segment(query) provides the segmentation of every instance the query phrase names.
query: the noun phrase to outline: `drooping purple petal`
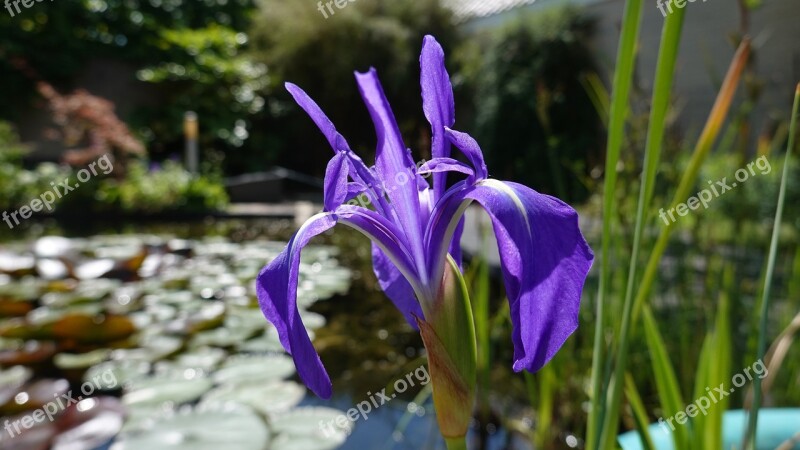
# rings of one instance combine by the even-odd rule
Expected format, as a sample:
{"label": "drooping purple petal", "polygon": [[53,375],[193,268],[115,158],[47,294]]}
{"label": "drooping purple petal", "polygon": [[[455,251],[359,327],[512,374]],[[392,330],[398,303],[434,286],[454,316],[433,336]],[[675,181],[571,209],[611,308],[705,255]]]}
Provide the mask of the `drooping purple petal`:
{"label": "drooping purple petal", "polygon": [[387,260],[412,288],[411,295],[395,304],[406,317],[412,314],[421,315],[414,293],[421,290],[421,284],[408,251],[398,236],[399,231],[394,224],[374,211],[351,205],[340,205],[335,211],[317,214],[308,220],[291,239],[285,249],[261,271],[256,280],[256,288],[259,304],[264,315],[276,328],[281,344],[294,359],[300,378],[314,393],[323,398],[329,398],[331,394],[331,385],[329,377],[304,328],[296,303],[301,251],[313,237],[331,228],[338,222],[356,229],[369,238],[383,253]]}
{"label": "drooping purple petal", "polygon": [[338,152],[328,163],[324,180],[324,206],[326,211],[332,211],[342,204],[348,196],[348,162],[346,156],[343,152]]}
{"label": "drooping purple petal", "polygon": [[578,325],[578,313],[583,285],[593,260],[593,255],[579,230],[577,213],[570,207],[556,198],[538,193],[522,185],[489,179],[472,186],[464,184],[450,189],[434,211],[429,226],[428,254],[432,264],[441,259],[444,252],[443,243],[470,201],[477,201],[491,217],[499,249],[504,280],[510,304],[513,327],[514,359],[514,370],[536,371],[551,359]]}
{"label": "drooping purple petal", "polygon": [[462,173],[471,176],[473,176],[475,172],[471,167],[459,161],[449,158],[442,157],[440,158],[434,158],[422,165],[419,169],[419,173],[423,175],[433,173],[433,174],[452,171]]}
{"label": "drooping purple petal", "polygon": [[475,170],[475,176],[478,180],[488,178],[488,172],[482,152],[476,140],[468,134],[446,128],[445,132],[449,140],[466,155]]}
{"label": "drooping purple petal", "polygon": [[359,89],[375,126],[378,142],[376,153],[376,169],[384,184],[384,188],[396,212],[397,224],[401,226],[415,256],[415,260],[420,262],[419,269],[423,271],[422,258],[422,222],[419,212],[418,188],[416,177],[416,167],[409,151],[404,144],[393,113],[386,98],[374,68],[365,73],[356,73]]}
{"label": "drooping purple petal", "polygon": [[336,223],[336,217],[331,213],[321,213],[311,218],[303,225],[289,242],[286,248],[259,273],[256,282],[256,288],[259,305],[266,318],[275,326],[284,349],[293,357],[299,375],[303,382],[319,397],[327,399],[331,397],[331,384],[330,379],[320,359],[313,346],[300,317],[296,302],[301,249],[315,236],[333,227]]}
{"label": "drooping purple petal", "polygon": [[417,329],[415,317],[424,317],[420,304],[416,297],[414,289],[408,281],[398,269],[386,255],[380,247],[373,242],[372,247],[373,270],[383,291],[400,311],[404,316],[407,322],[415,329]]}
{"label": "drooping purple petal", "polygon": [[[433,158],[450,157],[450,144],[444,136],[444,128],[453,126],[455,119],[454,97],[448,73],[445,66],[444,51],[434,37],[428,35],[424,38],[420,61],[421,73],[420,80],[425,117],[431,125],[432,138],[431,154]],[[435,200],[440,199],[446,187],[446,174],[434,174],[433,183]]]}

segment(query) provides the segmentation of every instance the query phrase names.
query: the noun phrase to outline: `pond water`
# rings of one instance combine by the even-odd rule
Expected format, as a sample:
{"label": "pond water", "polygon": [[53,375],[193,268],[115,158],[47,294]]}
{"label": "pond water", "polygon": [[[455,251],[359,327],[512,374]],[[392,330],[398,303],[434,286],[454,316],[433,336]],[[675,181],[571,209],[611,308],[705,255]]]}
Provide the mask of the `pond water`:
{"label": "pond water", "polygon": [[[117,450],[162,448],[291,449],[444,449],[434,420],[422,342],[380,292],[370,269],[369,244],[354,233],[340,232],[322,237],[303,252],[298,300],[306,326],[334,381],[334,398],[326,402],[315,397],[298,382],[292,361],[283,350],[274,331],[257,308],[253,281],[263,264],[280,252],[294,225],[280,221],[233,221],[85,229],[37,226],[4,238],[0,253],[0,416],[0,448],[72,450],[110,448]],[[486,448],[530,448],[522,439],[488,423],[491,432]]]}

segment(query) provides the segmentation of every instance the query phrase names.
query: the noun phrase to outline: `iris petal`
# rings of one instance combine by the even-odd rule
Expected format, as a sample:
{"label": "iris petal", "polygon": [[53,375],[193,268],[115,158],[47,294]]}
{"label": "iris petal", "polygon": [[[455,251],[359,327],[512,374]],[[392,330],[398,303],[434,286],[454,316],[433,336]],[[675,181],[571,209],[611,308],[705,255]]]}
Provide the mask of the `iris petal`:
{"label": "iris petal", "polygon": [[451,189],[436,208],[429,226],[430,233],[428,254],[432,262],[441,260],[445,250],[442,243],[469,203],[476,200],[491,217],[500,253],[503,276],[510,307],[513,326],[514,370],[537,371],[550,360],[577,327],[581,291],[594,257],[580,232],[577,213],[562,201],[515,183],[492,180],[485,180],[475,185],[461,185]]}
{"label": "iris petal", "polygon": [[328,399],[331,395],[331,384],[330,379],[320,359],[313,346],[300,317],[296,301],[301,249],[315,236],[333,227],[336,223],[336,217],[331,213],[321,213],[309,219],[292,238],[284,250],[261,271],[256,280],[256,288],[259,305],[266,318],[275,326],[284,349],[293,357],[300,378],[317,396]]}
{"label": "iris petal", "polygon": [[408,150],[403,143],[396,121],[374,69],[370,69],[367,73],[355,73],[362,97],[368,109],[375,126],[378,142],[376,153],[376,169],[384,184],[384,188],[396,212],[396,222],[403,230],[419,265],[418,270],[425,270],[422,261],[422,222],[419,209],[418,188],[416,182],[416,167]]}
{"label": "iris petal", "polygon": [[414,289],[408,281],[380,248],[373,242],[372,249],[373,269],[383,292],[387,295],[397,308],[404,316],[407,322],[415,329],[417,329],[415,317],[425,317],[419,303],[416,299]]}
{"label": "iris petal", "polygon": [[[421,74],[420,79],[424,114],[431,126],[432,137],[431,154],[433,158],[450,157],[450,144],[445,137],[443,128],[453,126],[455,119],[454,97],[448,73],[445,66],[445,57],[443,49],[433,36],[425,36],[420,57]],[[446,187],[446,174],[434,174],[433,183],[435,201],[440,198]]]}
{"label": "iris petal", "polygon": [[329,162],[327,166],[324,182],[324,206],[326,211],[331,211],[335,209],[344,202],[348,195],[348,163],[345,154],[340,152],[335,155]]}

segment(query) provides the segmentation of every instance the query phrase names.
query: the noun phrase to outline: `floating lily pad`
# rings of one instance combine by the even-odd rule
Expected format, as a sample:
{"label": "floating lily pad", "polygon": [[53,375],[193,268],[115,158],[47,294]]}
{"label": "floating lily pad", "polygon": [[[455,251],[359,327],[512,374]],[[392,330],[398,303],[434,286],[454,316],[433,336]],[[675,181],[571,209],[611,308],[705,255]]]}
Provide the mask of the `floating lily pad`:
{"label": "floating lily pad", "polygon": [[347,438],[351,429],[351,423],[348,419],[344,429],[335,425],[323,428],[320,424],[332,423],[337,417],[345,413],[328,407],[301,407],[276,416],[270,421],[273,432],[279,435],[271,444],[271,450],[298,450],[302,449],[309,450],[329,450],[339,447]]}
{"label": "floating lily pad", "polygon": [[172,336],[167,336],[156,334],[151,335],[144,335],[138,342],[141,347],[130,349],[123,349],[115,350],[111,356],[113,359],[124,360],[154,362],[170,357],[179,352],[183,345],[183,341],[179,338]]}
{"label": "floating lily pad", "polygon": [[264,422],[252,410],[239,406],[227,406],[223,408],[206,409],[200,408],[185,412],[178,413],[171,417],[149,422],[149,426],[133,431],[127,431],[121,435],[118,441],[113,444],[110,450],[220,450],[264,450],[271,435]]}
{"label": "floating lily pad", "polygon": [[[24,385],[14,397],[13,399],[5,403],[0,409],[0,415],[5,415],[21,413],[25,411],[41,408],[44,405],[56,399],[63,400],[64,404],[68,402],[69,382],[64,379],[44,379]],[[77,394],[73,397],[77,398]],[[62,395],[67,396],[62,398]]]}
{"label": "floating lily pad", "polygon": [[199,347],[210,346],[224,348],[231,348],[257,335],[260,331],[259,329],[247,328],[220,327],[215,329],[196,334],[192,339],[191,347]]}
{"label": "floating lily pad", "polygon": [[14,397],[22,386],[31,378],[32,374],[31,370],[22,366],[14,366],[6,370],[0,371],[0,405],[6,404],[10,399]]}
{"label": "floating lily pad", "polygon": [[234,383],[238,383],[250,381],[259,381],[264,382],[268,380],[278,380],[287,378],[295,373],[295,368],[293,360],[289,357],[284,355],[263,355],[265,356],[239,357],[230,358],[223,364],[222,368],[213,374],[214,381],[219,384]]}
{"label": "floating lily pad", "polygon": [[20,277],[32,274],[34,273],[35,261],[33,255],[27,254],[20,254],[4,251],[0,251],[0,273],[10,274],[13,277]]}
{"label": "floating lily pad", "polygon": [[225,358],[227,354],[224,350],[213,347],[199,347],[190,352],[184,353],[176,357],[175,364],[176,364],[186,368],[197,368],[209,371],[217,367]]}
{"label": "floating lily pad", "polygon": [[179,334],[193,334],[198,332],[215,328],[222,324],[225,316],[225,305],[220,302],[212,302],[204,305],[198,310],[185,317],[181,317],[170,322],[166,327],[167,332]]}
{"label": "floating lily pad", "polygon": [[219,402],[232,402],[246,405],[267,416],[272,416],[289,410],[299,404],[305,395],[305,388],[297,383],[288,381],[274,381],[265,383],[260,381],[223,385],[209,392],[203,397],[203,404],[209,404]]}
{"label": "floating lily pad", "polygon": [[138,379],[145,378],[150,370],[151,366],[148,362],[141,361],[121,360],[113,360],[98,364],[90,368],[84,375],[84,381],[88,382],[92,382],[97,379],[110,378],[116,381],[116,383],[98,383],[98,391],[111,391],[116,390],[126,385],[131,384]]}
{"label": "floating lily pad", "polygon": [[132,335],[135,331],[133,324],[127,317],[116,315],[92,316],[76,314],[66,316],[60,319],[53,324],[53,332],[56,338],[74,340],[83,343],[97,343],[101,344],[124,339]]}
{"label": "floating lily pad", "polygon": [[122,397],[124,405],[158,405],[168,402],[179,404],[195,401],[212,388],[213,384],[208,378],[199,376],[193,379],[175,379],[168,377],[151,376],[134,380],[129,392]]}
{"label": "floating lily pad", "polygon": [[18,348],[0,351],[0,365],[7,366],[19,365],[32,366],[46,362],[50,360],[56,352],[56,346],[51,342],[26,341],[23,346]]}
{"label": "floating lily pad", "polygon": [[[33,425],[29,430],[21,426],[21,422],[26,417],[31,417],[26,413],[11,417],[4,418],[11,426],[0,434],[0,448],[6,450],[49,450],[52,439],[59,431],[55,424],[49,421],[38,422],[34,421]],[[12,424],[16,423],[16,427]]]}
{"label": "floating lily pad", "polygon": [[51,450],[93,450],[101,448],[115,438],[122,428],[125,418],[125,409],[117,398],[109,397],[98,397],[83,400],[67,409],[60,419],[57,425],[63,430],[54,440]]}
{"label": "floating lily pad", "polygon": [[76,369],[85,369],[98,364],[104,361],[109,357],[111,350],[109,349],[99,349],[84,353],[59,353],[54,356],[54,363],[58,368],[67,370]]}
{"label": "floating lily pad", "polygon": [[237,347],[238,351],[248,353],[279,353],[284,351],[284,350],[276,334],[265,332],[262,336],[242,342]]}

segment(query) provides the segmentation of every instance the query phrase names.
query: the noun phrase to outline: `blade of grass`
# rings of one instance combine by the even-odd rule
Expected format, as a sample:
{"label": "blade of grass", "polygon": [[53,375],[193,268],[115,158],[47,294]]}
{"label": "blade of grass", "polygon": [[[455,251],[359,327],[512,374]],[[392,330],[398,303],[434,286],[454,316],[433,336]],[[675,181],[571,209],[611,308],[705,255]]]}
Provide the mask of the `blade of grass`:
{"label": "blade of grass", "polygon": [[[761,300],[759,334],[757,355],[759,361],[764,359],[766,348],[766,338],[770,295],[781,225],[786,194],[786,188],[790,163],[790,157],[794,147],[797,130],[798,111],[800,107],[800,83],[796,89],[791,121],[788,146],[784,160],[784,164],[770,244],[766,275]],[[755,450],[757,423],[762,391],[761,378],[757,377],[753,381],[753,404],[750,411],[744,446],[745,450]]]}
{"label": "blade of grass", "polygon": [[605,317],[604,306],[610,270],[609,259],[611,236],[611,225],[616,213],[616,205],[614,200],[617,178],[617,167],[625,133],[625,127],[636,58],[636,48],[641,24],[642,0],[627,0],[625,4],[624,16],[613,83],[611,104],[608,123],[608,137],[606,155],[603,201],[603,216],[599,281],[596,305],[596,324],[593,350],[591,384],[591,410],[588,418],[587,433],[587,450],[598,450],[599,429],[605,413],[604,402],[601,401],[604,383],[603,369],[604,355]]}
{"label": "blade of grass", "polygon": [[[750,55],[750,39],[744,39],[738,48],[705,126],[696,145],[688,166],[683,174],[671,204],[672,208],[687,199],[694,184],[702,164],[712,147],[713,143],[716,139],[728,113],[742,74]],[[634,319],[637,318],[644,300],[648,296],[657,272],[660,260],[665,250],[674,227],[670,224],[662,227],[645,269],[634,304]]]}
{"label": "blade of grass", "polygon": [[[713,332],[710,335],[709,356],[714,355],[710,360],[703,387],[695,386],[699,389],[708,390],[709,387],[717,386],[730,380],[732,346],[730,324],[730,299],[728,293],[733,287],[734,281],[734,274],[732,266],[727,266],[723,279],[724,288],[720,295],[720,300]],[[729,402],[727,397],[718,400],[702,419],[695,421],[694,433],[699,437],[697,449],[723,448],[722,435],[723,416]],[[702,391],[696,394],[695,399],[699,399],[707,393]],[[701,419],[698,415],[696,419]]]}
{"label": "blade of grass", "polygon": [[[537,418],[532,435],[535,448],[546,448],[550,437],[553,412],[553,392],[556,387],[556,382],[555,370],[553,364],[548,364],[535,375],[528,372],[524,372],[524,376],[531,406],[535,408]],[[537,378],[539,383],[537,388]]]}
{"label": "blade of grass", "polygon": [[633,243],[628,275],[622,323],[620,331],[616,363],[609,387],[605,415],[600,434],[603,448],[609,448],[615,440],[624,374],[626,370],[628,345],[628,331],[632,307],[632,302],[642,236],[655,184],[657,169],[663,144],[667,116],[674,78],[676,61],[682,32],[685,10],[679,9],[665,19],[659,51],[647,137],[645,147],[641,189],[637,209]]}
{"label": "blade of grass", "polygon": [[634,419],[636,429],[639,434],[642,444],[643,450],[656,450],[649,431],[649,420],[645,408],[635,384],[634,380],[630,374],[626,372],[625,381],[625,394],[631,407]]}
{"label": "blade of grass", "polygon": [[[672,417],[686,407],[680,391],[680,387],[672,364],[669,359],[668,353],[656,321],[647,305],[644,309],[643,324],[647,346],[651,356],[652,367],[663,414],[668,417]],[[688,427],[677,425],[672,434],[676,449],[689,449],[689,440]]]}

